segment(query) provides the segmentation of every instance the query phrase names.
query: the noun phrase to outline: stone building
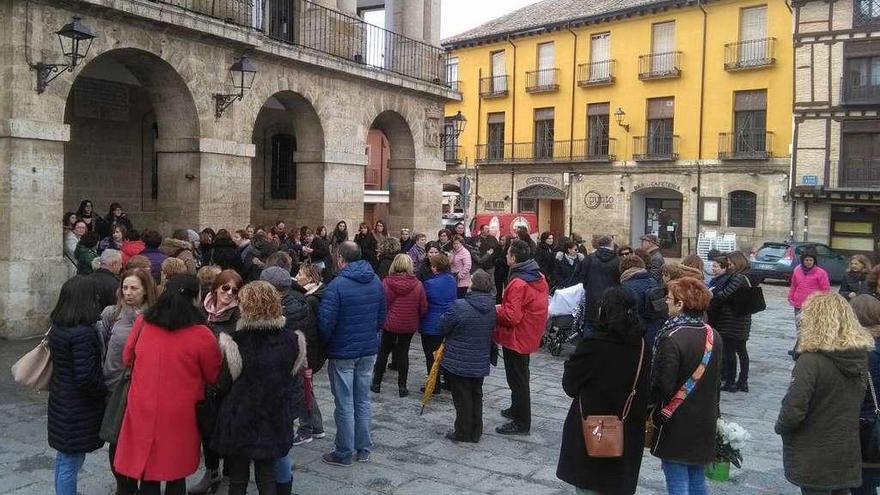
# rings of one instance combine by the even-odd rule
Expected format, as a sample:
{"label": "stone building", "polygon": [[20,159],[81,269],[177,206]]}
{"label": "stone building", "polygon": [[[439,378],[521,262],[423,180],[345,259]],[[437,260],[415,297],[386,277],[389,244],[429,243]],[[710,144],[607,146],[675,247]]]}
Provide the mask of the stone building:
{"label": "stone building", "polygon": [[[439,144],[444,102],[458,96],[443,83],[444,54],[439,45],[439,0],[264,0],[257,2],[237,0],[9,0],[0,3],[0,15],[6,27],[0,33],[0,227],[6,234],[0,237],[0,336],[19,337],[45,330],[46,317],[70,268],[62,255],[60,222],[64,211],[75,210],[81,199],[91,199],[99,215],[106,215],[110,202],[122,202],[136,228],[156,228],[167,235],[174,228],[235,228],[285,219],[289,226],[332,226],[340,219],[355,227],[364,217],[368,134],[379,130],[387,143],[388,186],[384,196],[389,226],[434,230],[440,218],[441,177],[445,169]],[[56,33],[76,16],[95,33],[84,59],[62,53]],[[230,82],[231,66],[244,54],[257,71],[253,85],[241,91]],[[384,8],[386,30],[365,23],[361,16],[380,11]],[[48,85],[38,85],[39,64],[61,64],[60,71],[44,70]]]}
{"label": "stone building", "polygon": [[795,97],[794,108],[795,124],[792,173],[793,181],[792,196],[797,206],[792,221],[798,240],[821,242],[845,253],[872,255],[876,262],[880,244],[880,63],[880,0],[839,0],[831,2],[795,0]]}
{"label": "stone building", "polygon": [[634,244],[647,232],[660,236],[666,256],[679,257],[695,251],[700,232],[736,233],[739,249],[748,250],[767,240],[786,240],[790,233],[790,203],[788,197],[791,134],[792,62],[791,12],[786,3],[745,0],[597,0],[590,2],[551,0],[521,9],[442,42],[449,52],[448,80],[462,92],[462,99],[446,104],[447,119],[461,111],[468,123],[464,133],[444,151],[448,165],[444,190],[456,192],[459,178],[466,174],[471,179],[469,212],[536,212],[540,229],[557,233],[613,234],[619,244]]}

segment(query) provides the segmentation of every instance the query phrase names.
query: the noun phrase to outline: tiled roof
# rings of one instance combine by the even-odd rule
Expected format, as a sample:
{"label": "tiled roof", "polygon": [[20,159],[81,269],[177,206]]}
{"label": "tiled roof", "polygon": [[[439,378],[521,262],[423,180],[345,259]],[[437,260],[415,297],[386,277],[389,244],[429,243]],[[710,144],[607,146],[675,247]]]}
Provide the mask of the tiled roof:
{"label": "tiled roof", "polygon": [[663,0],[544,0],[509,13],[470,30],[443,40],[443,46],[453,48],[468,42],[491,38],[507,34],[518,34],[549,25],[562,24],[572,21],[587,20],[612,14],[641,10],[646,7],[664,4],[670,5],[688,3],[687,1]]}

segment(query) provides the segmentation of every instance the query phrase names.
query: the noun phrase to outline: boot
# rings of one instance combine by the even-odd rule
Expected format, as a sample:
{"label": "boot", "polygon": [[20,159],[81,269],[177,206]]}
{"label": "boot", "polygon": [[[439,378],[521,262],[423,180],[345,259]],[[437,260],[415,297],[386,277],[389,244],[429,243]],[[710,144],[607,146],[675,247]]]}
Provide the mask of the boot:
{"label": "boot", "polygon": [[229,485],[228,495],[246,495],[248,484],[248,482],[236,482],[230,481],[228,487]]}
{"label": "boot", "polygon": [[737,385],[737,389],[742,392],[747,393],[749,392],[749,388],[748,383],[747,381],[740,381]]}
{"label": "boot", "polygon": [[285,483],[276,483],[276,491],[277,495],[292,495],[292,481]]}
{"label": "boot", "polygon": [[374,375],[374,376],[370,389],[373,393],[380,393],[381,389],[381,385],[382,377],[381,375]]}
{"label": "boot", "polygon": [[206,470],[202,478],[198,483],[187,490],[188,494],[193,495],[206,494],[214,491],[220,484],[222,476],[219,470]]}

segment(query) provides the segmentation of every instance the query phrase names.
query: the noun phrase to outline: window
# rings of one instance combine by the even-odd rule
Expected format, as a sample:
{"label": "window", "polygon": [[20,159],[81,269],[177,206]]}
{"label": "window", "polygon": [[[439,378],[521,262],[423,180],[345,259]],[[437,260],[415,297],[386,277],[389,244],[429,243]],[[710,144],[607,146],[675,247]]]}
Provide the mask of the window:
{"label": "window", "polygon": [[757,195],[749,191],[740,190],[729,193],[729,214],[728,225],[731,227],[741,227],[754,228],[756,224],[756,215]]}
{"label": "window", "polygon": [[528,212],[537,213],[538,209],[538,200],[533,198],[518,198],[518,212]]}
{"label": "window", "polygon": [[670,156],[674,154],[674,140],[673,136],[674,128],[674,98],[654,98],[648,100],[648,114],[647,127],[648,131],[647,140],[647,155],[652,156]]}
{"label": "window", "polygon": [[880,187],[880,134],[877,129],[863,128],[851,125],[845,125],[843,131],[840,171],[840,187]]}
{"label": "window", "polygon": [[767,39],[767,6],[759,6],[757,7],[745,8],[741,10],[740,27],[740,46],[738,60],[741,66],[757,65],[764,64],[769,57],[769,46],[770,40]]}
{"label": "window", "polygon": [[848,78],[850,85],[853,89],[880,86],[880,57],[861,57],[857,58],[852,58],[848,59]]}
{"label": "window", "polygon": [[458,57],[448,57],[446,64],[446,81],[448,85],[454,89],[458,89],[457,85],[459,80],[459,61]]}
{"label": "window", "polygon": [[491,93],[507,92],[506,64],[505,55],[504,50],[491,53],[491,68],[492,84]]}
{"label": "window", "polygon": [[610,103],[597,103],[595,104],[589,104],[587,108],[588,121],[587,126],[588,131],[587,142],[587,157],[605,157],[610,155],[609,148],[609,117]]}
{"label": "window", "polygon": [[545,108],[534,110],[534,157],[538,159],[548,159],[553,158],[554,134],[554,108]]}
{"label": "window", "polygon": [[294,136],[289,134],[277,134],[271,137],[270,172],[270,195],[271,199],[296,199],[296,165],[294,162],[294,154],[296,150],[296,141]]}
{"label": "window", "polygon": [[459,137],[455,133],[455,122],[452,117],[446,117],[444,120],[444,135],[447,136],[444,145],[444,160],[448,163],[460,163],[459,150]]}
{"label": "window", "polygon": [[589,81],[606,80],[611,77],[610,56],[610,33],[591,35],[590,52],[590,66]]}
{"label": "window", "polygon": [[488,114],[488,133],[487,160],[502,160],[504,156],[505,114],[502,112],[497,113],[492,113]]}
{"label": "window", "polygon": [[542,87],[547,87],[556,84],[554,75],[555,61],[555,46],[553,42],[542,43],[537,45],[537,86]]}
{"label": "window", "polygon": [[652,25],[652,55],[651,72],[659,74],[670,73],[676,69],[675,58],[675,21],[660,23]]}
{"label": "window", "polygon": [[738,154],[762,154],[767,152],[766,131],[766,90],[758,90],[754,91],[739,91],[734,94],[735,129],[734,152]]}
{"label": "window", "polygon": [[880,0],[854,0],[854,24],[860,24],[877,23],[880,19]]}

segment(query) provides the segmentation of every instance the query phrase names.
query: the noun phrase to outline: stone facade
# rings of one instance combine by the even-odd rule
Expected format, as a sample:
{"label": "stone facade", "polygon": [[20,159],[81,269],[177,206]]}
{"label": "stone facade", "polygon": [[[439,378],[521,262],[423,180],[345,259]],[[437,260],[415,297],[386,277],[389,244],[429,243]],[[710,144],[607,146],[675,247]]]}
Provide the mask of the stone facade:
{"label": "stone facade", "polygon": [[[456,95],[434,81],[398,75],[313,49],[276,41],[249,26],[236,25],[166,3],[143,0],[91,0],[56,2],[14,0],[0,4],[0,17],[10,20],[0,36],[0,63],[4,84],[0,90],[0,227],[12,234],[0,237],[0,337],[22,337],[45,331],[46,317],[69,270],[61,252],[61,218],[64,211],[75,210],[81,199],[91,198],[99,215],[105,215],[110,201],[122,202],[137,229],[154,228],[167,235],[173,228],[243,228],[246,224],[284,219],[295,225],[334,225],[339,219],[354,224],[363,217],[365,146],[369,128],[380,128],[388,135],[394,167],[390,227],[399,221],[422,230],[433,230],[439,222],[440,179],[444,166],[439,147],[425,136],[426,114],[441,114],[444,101]],[[279,123],[296,136],[296,198],[283,201],[266,200],[264,130]],[[62,74],[38,95],[31,64],[61,61],[55,32],[75,14],[97,34],[85,60],[70,73]],[[217,119],[214,93],[231,93],[228,66],[245,51],[258,69],[255,85]],[[344,9],[352,10],[355,2],[343,1]]]}

